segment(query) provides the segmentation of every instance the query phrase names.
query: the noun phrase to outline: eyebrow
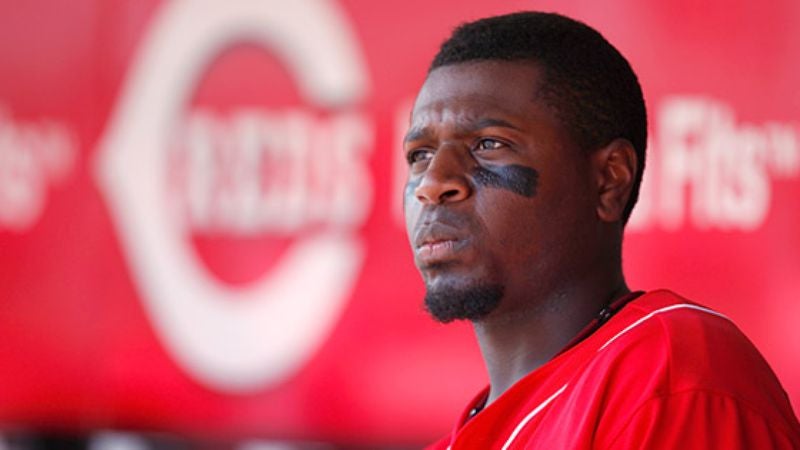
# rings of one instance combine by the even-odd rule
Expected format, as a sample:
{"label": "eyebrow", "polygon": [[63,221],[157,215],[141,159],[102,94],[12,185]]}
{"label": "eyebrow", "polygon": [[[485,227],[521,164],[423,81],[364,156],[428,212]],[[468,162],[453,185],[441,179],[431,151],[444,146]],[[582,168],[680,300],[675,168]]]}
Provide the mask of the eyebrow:
{"label": "eyebrow", "polygon": [[404,143],[421,140],[427,137],[432,134],[428,127],[415,127],[410,129],[409,129],[405,136],[403,140]]}
{"label": "eyebrow", "polygon": [[[458,127],[458,132],[467,134],[465,133],[473,132],[492,127],[501,127],[508,128],[520,131],[518,127],[505,120],[496,118],[483,118],[464,126],[464,125]],[[428,138],[433,134],[430,127],[416,127],[409,129],[402,142],[409,142]]]}

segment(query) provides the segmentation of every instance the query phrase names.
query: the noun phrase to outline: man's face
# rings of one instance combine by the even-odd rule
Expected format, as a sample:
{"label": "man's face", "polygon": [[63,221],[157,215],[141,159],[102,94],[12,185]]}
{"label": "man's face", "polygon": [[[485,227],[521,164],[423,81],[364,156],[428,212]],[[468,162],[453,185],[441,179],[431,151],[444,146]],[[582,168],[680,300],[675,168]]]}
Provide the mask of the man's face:
{"label": "man's face", "polygon": [[551,109],[538,96],[540,72],[535,64],[528,62],[482,61],[443,66],[430,73],[416,100],[404,146],[410,169],[405,195],[406,224],[416,263],[426,284],[426,307],[436,319],[445,322],[456,319],[479,320],[498,311],[514,312],[531,306],[520,300],[554,294],[580,270],[583,244],[589,242],[595,220],[588,158],[574,143]]}

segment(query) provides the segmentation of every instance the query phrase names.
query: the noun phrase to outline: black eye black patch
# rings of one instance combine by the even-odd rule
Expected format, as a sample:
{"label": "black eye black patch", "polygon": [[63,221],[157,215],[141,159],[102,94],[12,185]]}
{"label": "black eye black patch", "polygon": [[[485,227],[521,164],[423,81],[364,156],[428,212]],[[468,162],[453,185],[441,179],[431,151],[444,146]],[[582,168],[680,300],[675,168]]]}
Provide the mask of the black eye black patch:
{"label": "black eye black patch", "polygon": [[535,169],[524,166],[511,164],[502,166],[492,167],[479,167],[474,170],[473,175],[476,185],[504,189],[526,197],[533,197],[536,193],[539,175]]}

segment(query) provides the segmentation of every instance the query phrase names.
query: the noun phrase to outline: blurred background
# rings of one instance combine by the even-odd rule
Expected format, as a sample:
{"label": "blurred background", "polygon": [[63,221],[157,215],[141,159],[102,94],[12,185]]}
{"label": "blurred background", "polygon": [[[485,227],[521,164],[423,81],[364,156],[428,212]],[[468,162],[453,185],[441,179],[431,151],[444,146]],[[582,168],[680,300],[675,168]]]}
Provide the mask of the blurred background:
{"label": "blurred background", "polygon": [[669,288],[730,316],[768,358],[797,410],[800,397],[800,8],[798,1],[539,1],[437,0],[390,2],[363,0],[72,0],[0,0],[0,449],[89,448],[96,450],[227,448],[240,450],[417,448],[449,431],[462,407],[487,380],[469,325],[435,325],[421,308],[422,287],[408,249],[399,201],[406,172],[400,145],[413,99],[438,45],[458,22],[528,8],[560,12],[592,24],[625,54],[640,77],[648,104],[651,140],[642,197],[625,236],[625,268],[631,288]]}

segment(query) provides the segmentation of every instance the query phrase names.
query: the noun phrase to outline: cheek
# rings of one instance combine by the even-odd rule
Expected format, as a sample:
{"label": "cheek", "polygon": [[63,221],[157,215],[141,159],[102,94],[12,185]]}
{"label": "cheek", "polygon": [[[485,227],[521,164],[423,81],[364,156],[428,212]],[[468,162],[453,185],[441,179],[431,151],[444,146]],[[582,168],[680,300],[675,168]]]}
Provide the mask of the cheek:
{"label": "cheek", "polygon": [[536,229],[536,208],[539,183],[539,172],[532,167],[514,164],[475,168],[472,175],[474,182],[479,211],[478,217],[482,217],[485,228],[485,235],[492,242],[496,252],[502,253],[506,258],[519,252],[521,246],[527,247]]}
{"label": "cheek", "polygon": [[479,209],[480,225],[483,229],[481,234],[493,248],[493,253],[501,254],[503,258],[511,258],[522,250],[530,247],[541,227],[536,207],[536,199],[528,198],[500,190],[483,188],[479,189],[477,207]]}

